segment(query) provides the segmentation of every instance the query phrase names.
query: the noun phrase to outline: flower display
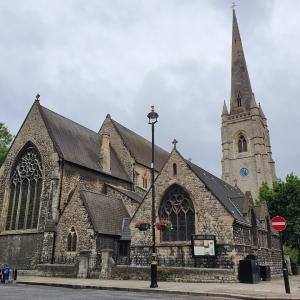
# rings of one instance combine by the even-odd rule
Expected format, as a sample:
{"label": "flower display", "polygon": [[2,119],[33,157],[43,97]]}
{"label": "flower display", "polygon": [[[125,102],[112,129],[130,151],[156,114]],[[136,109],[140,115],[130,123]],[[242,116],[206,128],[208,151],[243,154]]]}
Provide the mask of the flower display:
{"label": "flower display", "polygon": [[150,227],[150,223],[146,221],[137,221],[135,224],[135,228],[139,229],[141,231],[145,231],[149,229]]}
{"label": "flower display", "polygon": [[166,230],[171,230],[173,229],[171,221],[167,220],[162,220],[164,219],[160,220],[155,224],[157,229],[159,230],[163,230],[168,229]]}

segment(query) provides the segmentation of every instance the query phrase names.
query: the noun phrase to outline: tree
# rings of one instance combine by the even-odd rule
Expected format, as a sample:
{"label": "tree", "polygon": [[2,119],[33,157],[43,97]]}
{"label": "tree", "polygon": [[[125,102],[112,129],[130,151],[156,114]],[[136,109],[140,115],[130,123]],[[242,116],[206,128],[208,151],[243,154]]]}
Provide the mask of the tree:
{"label": "tree", "polygon": [[4,124],[0,122],[0,168],[3,163],[5,159],[7,153],[11,142],[13,138],[13,136],[9,130]]}
{"label": "tree", "polygon": [[278,215],[283,216],[288,222],[287,229],[283,233],[283,240],[286,245],[292,248],[297,248],[300,253],[300,178],[292,173],[286,176],[286,182],[279,180],[274,182],[272,188],[268,187],[267,184],[263,184],[260,190],[258,202],[266,201],[269,211],[271,217]]}

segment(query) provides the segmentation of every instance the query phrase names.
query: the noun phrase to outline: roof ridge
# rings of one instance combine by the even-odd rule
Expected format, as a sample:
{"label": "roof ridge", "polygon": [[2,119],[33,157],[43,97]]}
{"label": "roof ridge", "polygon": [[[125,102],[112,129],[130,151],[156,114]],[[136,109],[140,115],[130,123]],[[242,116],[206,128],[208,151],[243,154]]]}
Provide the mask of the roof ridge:
{"label": "roof ridge", "polygon": [[[111,118],[112,122],[115,123],[120,126],[127,130],[131,133],[138,136],[139,137],[145,140],[146,141],[151,144],[151,140],[150,142],[148,139],[132,130],[126,127],[120,123],[115,120]],[[156,144],[155,143],[155,147],[158,148],[167,153],[169,153],[169,152]]]}

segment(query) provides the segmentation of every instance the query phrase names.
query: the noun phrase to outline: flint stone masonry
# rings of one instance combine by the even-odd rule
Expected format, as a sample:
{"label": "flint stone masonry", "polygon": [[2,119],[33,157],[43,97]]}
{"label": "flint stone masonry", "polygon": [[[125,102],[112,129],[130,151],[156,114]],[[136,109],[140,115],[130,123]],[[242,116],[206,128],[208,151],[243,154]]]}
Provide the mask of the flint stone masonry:
{"label": "flint stone masonry", "polygon": [[[231,283],[237,282],[237,278],[233,269],[220,269],[198,268],[192,268],[162,267],[158,267],[158,281],[166,281],[189,282],[233,282]],[[111,278],[119,280],[150,280],[150,267],[134,266],[117,266],[112,269]]]}
{"label": "flint stone masonry", "polygon": [[[38,262],[43,246],[43,237],[44,225],[47,218],[49,205],[48,203],[52,178],[59,178],[60,167],[58,154],[49,135],[39,109],[39,103],[35,102],[32,107],[25,120],[10,149],[5,161],[1,168],[0,185],[0,211],[1,215],[0,222],[0,257],[8,263],[15,264],[20,268],[33,268]],[[28,142],[31,142],[37,149],[41,157],[43,182],[40,205],[40,215],[37,229],[19,230],[12,232],[6,232],[5,228],[9,196],[9,188],[10,174],[15,161],[19,153]]]}
{"label": "flint stone masonry", "polygon": [[[94,230],[90,219],[85,207],[84,206],[77,188],[68,203],[64,210],[57,226],[57,233],[59,233],[56,238],[55,255],[60,256],[78,257],[80,251],[88,249],[91,251],[91,255],[96,253],[96,234]],[[67,237],[73,225],[77,235],[77,245],[76,252],[67,252]]]}
{"label": "flint stone masonry", "polygon": [[[161,172],[156,181],[156,215],[158,215],[158,211],[161,202],[167,189],[174,184],[181,186],[187,191],[193,203],[195,211],[195,234],[205,234],[216,235],[216,244],[232,244],[233,240],[233,230],[232,228],[233,218],[209,190],[205,186],[190,168],[177,151],[173,150],[168,161]],[[151,231],[141,232],[137,229],[133,228],[134,223],[139,220],[145,220],[150,222],[151,210],[151,193],[149,193],[137,211],[132,220],[131,225],[132,229],[131,252],[131,257],[139,256],[141,246],[151,246]],[[172,243],[160,242],[160,231],[157,230],[157,240],[158,254],[165,257],[172,256],[177,257],[179,248],[175,245],[181,244],[182,251],[180,255],[187,258],[191,257],[189,242],[180,243],[175,241],[172,248]],[[234,254],[233,249],[229,248],[222,256],[223,264],[221,263],[220,267],[225,267],[232,266],[232,258]],[[175,162],[177,166],[177,176],[173,177],[173,165]]]}

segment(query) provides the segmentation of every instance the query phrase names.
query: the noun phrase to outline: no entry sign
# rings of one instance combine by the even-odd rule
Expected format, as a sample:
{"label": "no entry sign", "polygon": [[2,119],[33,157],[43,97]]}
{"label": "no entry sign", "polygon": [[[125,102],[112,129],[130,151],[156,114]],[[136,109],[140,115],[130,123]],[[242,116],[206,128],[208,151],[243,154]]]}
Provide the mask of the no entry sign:
{"label": "no entry sign", "polygon": [[287,222],[283,217],[279,216],[274,216],[276,217],[273,217],[271,221],[272,223],[272,228],[275,230],[280,232],[285,230],[287,226]]}

